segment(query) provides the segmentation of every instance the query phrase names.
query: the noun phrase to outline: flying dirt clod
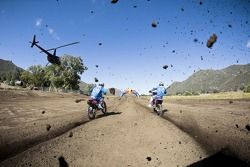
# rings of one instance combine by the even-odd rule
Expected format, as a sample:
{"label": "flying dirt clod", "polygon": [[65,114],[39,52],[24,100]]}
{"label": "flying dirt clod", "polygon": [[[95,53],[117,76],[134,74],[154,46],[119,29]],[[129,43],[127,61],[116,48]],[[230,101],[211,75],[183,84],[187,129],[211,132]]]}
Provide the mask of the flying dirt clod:
{"label": "flying dirt clod", "polygon": [[196,38],[193,40],[196,44],[198,41],[198,39]]}
{"label": "flying dirt clod", "polygon": [[48,132],[51,128],[51,125],[49,124],[48,125],[47,123],[46,128]]}
{"label": "flying dirt clod", "polygon": [[168,67],[168,65],[164,65],[163,68],[163,69],[167,69]]}
{"label": "flying dirt clod", "polygon": [[213,44],[217,41],[217,35],[216,34],[212,34],[214,35],[210,36],[209,40],[207,42],[207,47],[210,48],[214,45]]}
{"label": "flying dirt clod", "polygon": [[151,161],[152,158],[148,156],[148,157],[145,158],[149,161]]}
{"label": "flying dirt clod", "polygon": [[73,133],[72,130],[69,134],[69,137],[73,137]]}
{"label": "flying dirt clod", "polygon": [[152,22],[151,26],[154,28],[158,27],[157,26],[157,23],[156,22]]}
{"label": "flying dirt clod", "polygon": [[114,4],[118,2],[118,0],[111,0],[111,3]]}

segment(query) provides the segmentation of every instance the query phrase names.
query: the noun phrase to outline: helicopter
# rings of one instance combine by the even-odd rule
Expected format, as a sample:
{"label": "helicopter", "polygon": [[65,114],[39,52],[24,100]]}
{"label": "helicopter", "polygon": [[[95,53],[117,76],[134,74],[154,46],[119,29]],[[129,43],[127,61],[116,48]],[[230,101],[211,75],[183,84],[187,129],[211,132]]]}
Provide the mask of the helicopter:
{"label": "helicopter", "polygon": [[[31,42],[30,40],[31,46],[32,49],[35,46],[41,50],[41,52],[39,53],[45,52],[43,53],[47,54],[47,59],[49,63],[59,65],[59,67],[61,63],[60,58],[61,57],[56,56],[56,50],[59,48],[65,47],[71,45],[81,43],[79,42],[75,42],[68,44],[60,46],[55,48],[47,49],[47,50],[38,45],[39,41],[36,41],[36,35],[33,36],[33,41]],[[52,54],[49,52],[47,52],[52,50],[54,50],[54,53]]]}

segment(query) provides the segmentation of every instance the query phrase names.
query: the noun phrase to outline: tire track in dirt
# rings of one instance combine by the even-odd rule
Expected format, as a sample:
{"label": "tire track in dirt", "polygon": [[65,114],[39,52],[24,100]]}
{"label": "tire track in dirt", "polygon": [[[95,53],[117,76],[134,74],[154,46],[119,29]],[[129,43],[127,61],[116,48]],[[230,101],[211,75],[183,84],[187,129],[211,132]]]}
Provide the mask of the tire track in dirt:
{"label": "tire track in dirt", "polygon": [[[172,109],[169,113],[167,110],[163,116],[163,118],[170,122],[183,131],[190,135],[195,140],[201,144],[208,154],[213,155],[211,154],[218,155],[222,159],[229,160],[228,164],[233,163],[237,164],[238,163],[244,166],[249,166],[244,162],[250,163],[250,140],[248,134],[243,131],[237,131],[230,129],[221,123],[214,120],[209,120],[212,118],[206,118],[200,113],[197,118],[197,113],[190,111],[180,114],[179,110],[177,111],[172,111]],[[146,106],[147,102],[144,98],[144,100],[139,99],[136,103],[142,107],[148,110],[153,110]],[[214,130],[214,132],[210,132],[212,131],[209,127],[212,123],[210,122],[216,122],[217,126]],[[218,135],[218,129],[224,132]],[[194,110],[202,110],[202,108],[194,108]],[[230,161],[232,158],[234,162]]]}
{"label": "tire track in dirt", "polygon": [[11,164],[15,164],[17,166],[26,166],[30,165],[35,166],[58,166],[58,157],[63,157],[66,162],[71,166],[104,166],[102,167],[118,166],[186,166],[207,156],[206,152],[190,137],[168,122],[153,115],[135,103],[133,98],[128,97],[117,102],[113,102],[113,104],[119,104],[119,106],[110,108],[109,111],[112,112],[121,113],[110,117],[110,116],[98,118],[83,125],[77,127],[72,130],[74,136],[70,137],[65,134],[40,144],[25,151],[10,159],[6,160],[0,164],[0,166],[11,166]]}
{"label": "tire track in dirt", "polygon": [[0,162],[3,161],[20,153],[43,142],[50,140],[59,136],[63,134],[67,133],[71,130],[76,127],[84,124],[88,122],[88,120],[87,116],[84,116],[83,118],[76,121],[71,122],[67,124],[60,125],[59,127],[55,127],[47,133],[42,133],[41,135],[29,137],[30,138],[25,138],[21,140],[10,143],[8,143],[5,145],[1,145],[0,148]]}
{"label": "tire track in dirt", "polygon": [[[210,157],[211,152],[206,149],[196,141],[197,139],[193,136],[192,132],[187,132],[185,128],[190,128],[190,125],[176,122],[166,121],[166,119],[162,119],[152,113],[143,100],[130,97],[125,97],[120,99],[117,98],[107,99],[108,111],[110,114],[104,115],[98,112],[97,119],[90,121],[86,124],[73,128],[71,137],[66,133],[60,135],[56,137],[36,145],[13,157],[3,161],[0,165],[6,167],[15,165],[16,166],[58,166],[58,158],[62,156],[69,166],[146,166],[185,166],[189,165],[194,167],[210,163],[205,162],[213,157],[223,159],[231,163],[232,156],[227,157],[221,152]],[[173,119],[184,121],[188,116],[184,120],[165,113]],[[179,124],[185,127],[178,127]],[[236,164],[239,164],[236,159]]]}
{"label": "tire track in dirt", "polygon": [[249,143],[250,145],[249,139],[243,137],[238,139],[232,135],[232,136],[227,135],[229,134],[222,134],[219,136],[217,135],[218,131],[216,130],[215,129],[215,134],[208,132],[198,124],[196,119],[190,118],[182,118],[180,122],[179,118],[181,117],[178,117],[171,115],[166,114],[162,117],[176,126],[183,131],[187,133],[191,136],[205,148],[211,155],[214,154],[220,154],[221,158],[225,158],[229,160],[229,159],[234,158],[237,166],[241,164],[243,164],[243,166],[246,166],[246,164],[240,160],[246,161],[248,163],[250,162],[249,159],[249,147],[248,149]]}
{"label": "tire track in dirt", "polygon": [[[11,142],[13,143],[1,144],[0,147],[0,162],[1,162],[18,154],[25,151],[26,150],[39,144],[50,140],[67,133],[73,129],[84,124],[88,123],[89,121],[87,114],[87,112],[84,112],[80,115],[75,116],[75,118],[70,118],[71,120],[59,125],[53,127],[51,130],[46,133],[42,133],[38,135],[29,137],[30,138],[23,138],[22,140]],[[113,114],[113,111],[124,101],[118,101],[117,98],[110,100],[113,105],[107,108],[109,112],[107,115]],[[71,117],[71,113],[70,115],[65,115],[60,118],[51,118],[57,120],[54,122],[63,122],[66,117]],[[38,130],[42,128],[44,128],[42,125]],[[97,117],[100,118],[100,115]]]}

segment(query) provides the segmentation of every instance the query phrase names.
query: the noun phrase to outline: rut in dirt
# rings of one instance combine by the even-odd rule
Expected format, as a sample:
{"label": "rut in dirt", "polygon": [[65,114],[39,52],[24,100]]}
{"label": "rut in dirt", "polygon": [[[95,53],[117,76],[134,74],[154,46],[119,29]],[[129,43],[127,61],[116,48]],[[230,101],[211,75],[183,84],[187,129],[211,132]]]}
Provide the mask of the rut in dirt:
{"label": "rut in dirt", "polygon": [[55,138],[68,132],[76,127],[80,126],[88,122],[89,121],[87,117],[86,117],[82,120],[78,122],[75,122],[65,125],[64,126],[59,128],[52,131],[47,135],[37,136],[37,137],[24,140],[20,141],[5,145],[0,147],[0,162],[1,162],[18,154],[24,151],[41,143]]}
{"label": "rut in dirt", "polygon": [[[51,126],[49,124],[50,128],[47,127],[48,133],[49,134],[37,136],[33,138],[24,139],[20,141],[15,142],[5,145],[0,146],[0,162],[15,156],[16,155],[23,152],[28,149],[37,145],[41,143],[46,142],[60,136],[64,134],[70,133],[70,131],[79,126],[81,126],[89,122],[90,121],[88,117],[87,116],[86,112],[83,111],[82,118],[81,118],[77,121],[62,125],[61,127],[51,130],[50,131]],[[97,115],[97,119],[108,116],[116,115],[121,113],[112,112],[124,101],[119,101],[116,103],[112,103],[115,105],[108,107],[108,111],[109,111],[107,114]]]}

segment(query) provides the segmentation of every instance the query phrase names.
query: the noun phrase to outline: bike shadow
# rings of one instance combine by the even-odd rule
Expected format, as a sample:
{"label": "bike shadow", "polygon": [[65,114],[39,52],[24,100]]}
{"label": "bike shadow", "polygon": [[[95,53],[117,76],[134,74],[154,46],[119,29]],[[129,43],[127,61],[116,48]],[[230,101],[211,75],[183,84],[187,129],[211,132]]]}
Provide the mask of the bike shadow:
{"label": "bike shadow", "polygon": [[[161,118],[162,117],[163,117],[165,113],[165,112],[169,111],[167,109],[163,109],[162,112]],[[152,112],[152,113],[157,115],[158,116],[159,116],[157,112],[155,111]]]}
{"label": "bike shadow", "polygon": [[96,118],[97,119],[109,116],[121,114],[123,112],[108,112],[104,114],[97,115]]}
{"label": "bike shadow", "polygon": [[163,109],[162,111],[162,115],[161,115],[162,117],[165,113],[165,112],[169,111],[167,109]]}
{"label": "bike shadow", "polygon": [[168,109],[163,109],[162,112],[164,113],[168,111]]}

